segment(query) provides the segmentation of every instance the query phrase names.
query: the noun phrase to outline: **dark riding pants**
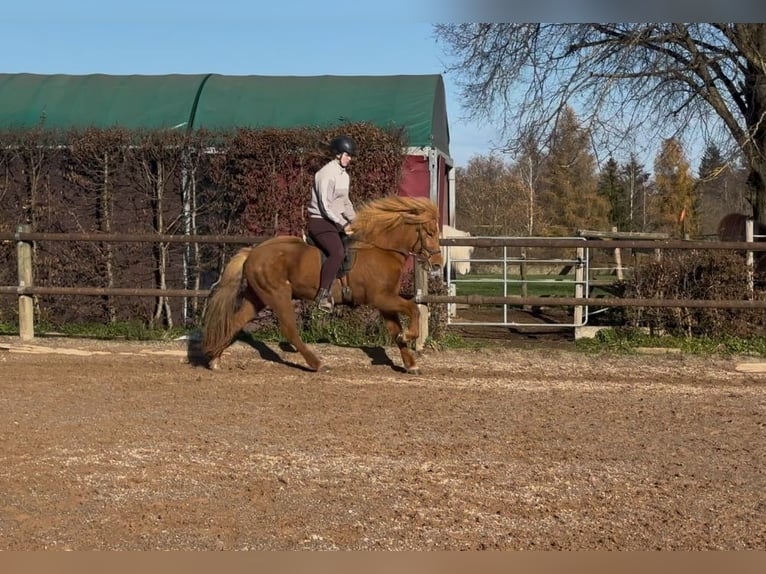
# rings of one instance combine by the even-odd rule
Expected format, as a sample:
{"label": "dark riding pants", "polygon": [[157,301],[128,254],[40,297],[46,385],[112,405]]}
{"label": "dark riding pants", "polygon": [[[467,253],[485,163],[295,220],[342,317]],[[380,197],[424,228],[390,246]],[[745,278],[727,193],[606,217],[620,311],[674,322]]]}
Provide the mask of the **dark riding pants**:
{"label": "dark riding pants", "polygon": [[343,262],[345,255],[345,251],[338,226],[333,222],[320,218],[309,218],[308,227],[308,232],[311,237],[324,253],[327,257],[323,263],[320,275],[320,288],[330,289],[333,282]]}

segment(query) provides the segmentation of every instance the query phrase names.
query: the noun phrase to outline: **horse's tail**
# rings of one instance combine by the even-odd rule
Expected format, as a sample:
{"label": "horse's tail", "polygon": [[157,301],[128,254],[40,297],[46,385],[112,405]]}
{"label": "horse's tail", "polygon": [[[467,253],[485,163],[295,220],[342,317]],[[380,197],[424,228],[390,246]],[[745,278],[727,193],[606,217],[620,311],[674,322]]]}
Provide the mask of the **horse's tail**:
{"label": "horse's tail", "polygon": [[234,335],[232,317],[239,307],[244,262],[249,255],[252,248],[246,247],[237,252],[225,267],[218,281],[210,294],[204,316],[202,332],[202,349],[206,356],[212,359],[218,357],[230,343]]}

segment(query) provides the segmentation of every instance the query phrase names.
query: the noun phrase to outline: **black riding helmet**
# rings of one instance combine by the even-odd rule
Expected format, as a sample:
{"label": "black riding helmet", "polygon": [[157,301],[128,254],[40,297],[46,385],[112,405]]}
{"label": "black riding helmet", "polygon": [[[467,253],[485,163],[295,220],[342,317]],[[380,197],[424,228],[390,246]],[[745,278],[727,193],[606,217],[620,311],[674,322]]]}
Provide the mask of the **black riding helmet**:
{"label": "black riding helmet", "polygon": [[334,154],[342,154],[343,152],[347,153],[351,156],[355,156],[357,153],[357,147],[354,140],[347,136],[343,135],[335,138],[331,141],[330,146]]}

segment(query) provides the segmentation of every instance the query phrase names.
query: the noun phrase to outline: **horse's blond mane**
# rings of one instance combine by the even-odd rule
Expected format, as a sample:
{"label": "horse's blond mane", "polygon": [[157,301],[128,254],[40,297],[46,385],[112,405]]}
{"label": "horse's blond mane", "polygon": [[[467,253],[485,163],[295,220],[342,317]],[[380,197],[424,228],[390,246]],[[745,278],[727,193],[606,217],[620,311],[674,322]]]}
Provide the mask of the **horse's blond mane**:
{"label": "horse's blond mane", "polygon": [[415,198],[390,195],[381,198],[369,201],[358,210],[357,216],[349,228],[354,232],[368,237],[388,232],[402,224],[420,224],[438,220],[438,212],[435,204],[429,198]]}

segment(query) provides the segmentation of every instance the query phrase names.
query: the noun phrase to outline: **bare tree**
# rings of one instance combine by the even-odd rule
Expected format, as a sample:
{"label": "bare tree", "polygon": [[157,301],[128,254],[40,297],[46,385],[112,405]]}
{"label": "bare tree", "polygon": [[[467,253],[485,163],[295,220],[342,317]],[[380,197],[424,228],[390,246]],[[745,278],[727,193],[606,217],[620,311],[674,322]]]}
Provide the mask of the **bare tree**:
{"label": "bare tree", "polygon": [[[114,230],[114,198],[120,191],[112,173],[119,173],[124,160],[124,151],[129,143],[129,133],[121,128],[110,128],[103,130],[91,127],[83,130],[72,130],[67,136],[70,145],[65,148],[64,177],[72,183],[76,191],[87,200],[78,206],[73,200],[67,204],[67,217],[71,220],[78,231],[88,231],[86,223],[95,211],[97,231],[111,234]],[[109,241],[102,244],[93,243],[89,246],[93,251],[90,255],[98,262],[102,262],[104,275],[103,279],[105,287],[111,288],[115,287],[115,245]],[[117,308],[114,295],[107,295],[103,297],[106,316],[110,323],[116,323],[118,318]]]}
{"label": "bare tree", "polygon": [[500,120],[508,138],[518,130],[536,135],[537,141],[545,142],[561,110],[568,105],[575,108],[581,121],[609,154],[626,142],[635,142],[640,135],[652,142],[685,135],[707,142],[717,140],[733,160],[741,152],[749,170],[748,184],[754,217],[766,224],[766,24],[703,23],[571,24],[472,23],[435,25],[435,37],[446,42],[455,61],[446,71],[458,73],[466,109],[475,117]]}
{"label": "bare tree", "polygon": [[464,221],[463,227],[475,235],[505,236],[518,234],[524,227],[523,217],[525,201],[524,194],[509,168],[499,156],[492,155],[486,158],[475,157],[470,160],[467,167],[457,169],[458,190],[457,205],[459,220]]}
{"label": "bare tree", "polygon": [[526,198],[525,214],[526,218],[525,229],[525,234],[531,236],[539,227],[537,219],[540,208],[538,204],[537,197],[542,168],[543,158],[533,136],[522,137],[522,142],[514,171],[520,182]]}
{"label": "bare tree", "polygon": [[[138,145],[132,147],[130,162],[136,166],[136,171],[133,175],[136,187],[146,195],[152,222],[153,231],[158,235],[171,234],[183,221],[184,213],[182,204],[177,212],[178,204],[176,200],[181,197],[184,150],[188,150],[186,133],[171,131],[141,131],[137,137]],[[161,289],[167,289],[168,274],[171,270],[171,263],[169,255],[169,242],[159,242],[152,245],[155,286]],[[172,310],[168,296],[161,295],[156,298],[155,310],[150,322],[150,326],[163,325],[168,328],[173,326]]]}

